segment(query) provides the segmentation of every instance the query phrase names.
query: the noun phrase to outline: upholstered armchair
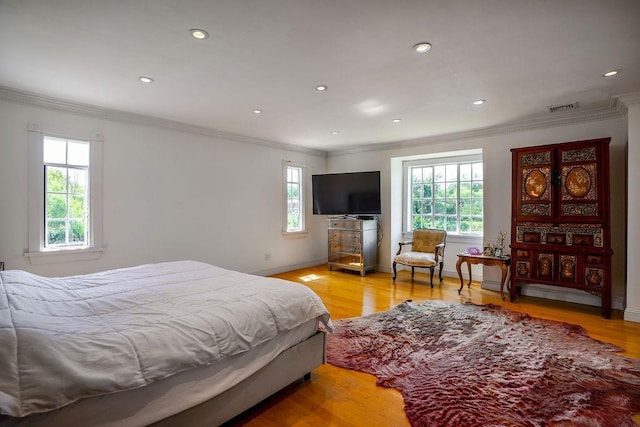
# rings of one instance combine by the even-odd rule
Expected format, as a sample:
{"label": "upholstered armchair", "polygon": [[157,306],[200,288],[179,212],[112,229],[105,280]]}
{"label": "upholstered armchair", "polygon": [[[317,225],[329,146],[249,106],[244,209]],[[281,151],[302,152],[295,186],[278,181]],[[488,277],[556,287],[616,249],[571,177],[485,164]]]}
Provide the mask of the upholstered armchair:
{"label": "upholstered armchair", "polygon": [[[437,229],[415,229],[413,233],[412,241],[399,243],[399,248],[393,262],[393,281],[395,281],[397,275],[396,266],[398,264],[406,265],[411,267],[411,277],[413,278],[416,267],[425,268],[430,268],[430,283],[433,288],[433,278],[435,266],[439,264],[439,277],[441,282],[444,256],[444,252],[446,241],[446,231]],[[404,246],[411,245],[411,250],[406,252],[402,252]]]}

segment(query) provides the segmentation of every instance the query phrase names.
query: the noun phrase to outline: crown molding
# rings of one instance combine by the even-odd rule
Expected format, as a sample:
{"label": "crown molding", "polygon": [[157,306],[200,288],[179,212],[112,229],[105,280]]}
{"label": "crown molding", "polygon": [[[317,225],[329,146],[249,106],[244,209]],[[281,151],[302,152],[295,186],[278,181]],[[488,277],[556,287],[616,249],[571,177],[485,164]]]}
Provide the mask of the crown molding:
{"label": "crown molding", "polygon": [[327,158],[327,151],[306,148],[294,145],[224,132],[215,129],[164,119],[118,110],[110,109],[82,103],[74,102],[7,87],[0,85],[0,98],[8,101],[62,111],[74,114],[121,122],[136,124],[166,129],[227,140],[264,146],[271,148],[304,153]]}
{"label": "crown molding", "polygon": [[631,105],[635,105],[640,104],[640,92],[633,92],[631,93],[623,94],[616,97],[617,98],[628,107]]}
{"label": "crown molding", "polygon": [[596,107],[580,111],[570,111],[559,113],[549,113],[543,116],[533,117],[499,125],[465,131],[443,134],[422,138],[378,144],[370,144],[348,147],[343,149],[330,151],[330,155],[338,155],[369,151],[379,151],[403,148],[407,148],[430,144],[477,138],[514,133],[538,129],[569,125],[624,117],[627,113],[627,106],[617,97],[612,97],[608,106]]}
{"label": "crown molding", "polygon": [[415,139],[344,147],[337,150],[322,150],[306,148],[294,145],[224,132],[209,128],[123,111],[104,108],[23,91],[0,85],[0,99],[87,116],[110,120],[137,124],[246,143],[254,144],[273,148],[325,157],[329,155],[336,155],[414,147],[422,145],[485,137],[519,132],[623,117],[627,114],[628,106],[640,103],[640,91],[612,97],[608,106],[595,107],[583,110],[552,113],[494,126]]}

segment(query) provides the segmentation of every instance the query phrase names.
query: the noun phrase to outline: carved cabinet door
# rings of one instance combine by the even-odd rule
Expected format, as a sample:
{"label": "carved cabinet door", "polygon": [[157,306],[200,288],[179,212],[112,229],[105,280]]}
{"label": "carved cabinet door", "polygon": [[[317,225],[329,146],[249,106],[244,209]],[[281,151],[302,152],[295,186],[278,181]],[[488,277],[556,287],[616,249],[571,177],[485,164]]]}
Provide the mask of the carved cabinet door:
{"label": "carved cabinet door", "polygon": [[515,177],[515,186],[514,211],[517,221],[523,221],[550,220],[554,214],[554,205],[555,191],[553,179],[554,175],[554,153],[551,148],[532,150],[525,150],[518,152],[515,159],[514,170],[518,171]]}
{"label": "carved cabinet door", "polygon": [[607,153],[603,152],[601,143],[590,146],[568,146],[559,148],[557,168],[560,179],[558,191],[558,207],[557,218],[561,221],[577,221],[584,222],[597,221],[603,219],[603,209],[601,197],[604,170],[602,166],[606,163],[601,158]]}

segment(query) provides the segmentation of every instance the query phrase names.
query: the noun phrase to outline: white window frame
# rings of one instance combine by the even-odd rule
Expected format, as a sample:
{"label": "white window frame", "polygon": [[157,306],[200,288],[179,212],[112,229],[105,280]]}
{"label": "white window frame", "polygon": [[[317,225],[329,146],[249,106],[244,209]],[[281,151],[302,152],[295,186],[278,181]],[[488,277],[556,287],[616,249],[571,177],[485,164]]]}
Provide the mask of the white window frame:
{"label": "white window frame", "polygon": [[[28,172],[28,230],[29,248],[24,254],[32,264],[39,264],[98,259],[103,254],[102,199],[103,144],[101,135],[97,134],[92,137],[62,135],[54,132],[42,131],[38,124],[29,123]],[[45,224],[46,214],[45,210],[44,141],[45,136],[69,140],[84,141],[90,143],[89,176],[89,242],[81,247],[71,246],[60,248],[46,248],[45,243]]]}
{"label": "white window frame", "polygon": [[[307,169],[305,165],[287,160],[283,160],[283,185],[282,189],[283,199],[283,214],[282,235],[305,235],[308,231],[306,227],[306,185],[307,181],[306,177]],[[299,193],[300,197],[299,203],[300,209],[299,219],[300,229],[296,230],[289,230],[288,225],[288,174],[289,168],[295,168],[299,170],[300,181],[299,185],[300,189]]]}
{"label": "white window frame", "polygon": [[[476,154],[454,155],[449,154],[441,157],[435,156],[431,156],[423,158],[415,158],[411,160],[407,160],[403,162],[403,233],[408,234],[412,233],[411,208],[412,186],[412,178],[410,174],[410,169],[415,166],[435,166],[450,165],[454,164],[458,165],[468,163],[483,162],[482,153],[480,152]],[[483,236],[483,231],[461,233],[448,231],[448,237],[461,238],[471,238],[476,239]],[[459,204],[459,195],[460,187],[458,184],[458,202]],[[483,208],[483,226],[485,221]],[[484,183],[484,172],[483,174],[483,185]],[[458,174],[458,183],[460,178]],[[459,219],[459,210],[458,212],[458,221]]]}

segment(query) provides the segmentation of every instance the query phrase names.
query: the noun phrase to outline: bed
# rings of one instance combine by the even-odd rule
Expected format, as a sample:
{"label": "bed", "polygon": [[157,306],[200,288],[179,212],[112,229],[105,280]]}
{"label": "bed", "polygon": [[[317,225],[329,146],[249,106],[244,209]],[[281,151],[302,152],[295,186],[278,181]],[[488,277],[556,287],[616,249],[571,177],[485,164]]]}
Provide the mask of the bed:
{"label": "bed", "polygon": [[194,261],[179,261],[146,265],[78,276],[47,278],[18,270],[0,271],[0,426],[77,425],[89,426],[196,425],[220,425],[293,382],[305,377],[325,360],[324,330],[332,329],[329,314],[319,297],[307,287],[293,282],[245,274]]}

